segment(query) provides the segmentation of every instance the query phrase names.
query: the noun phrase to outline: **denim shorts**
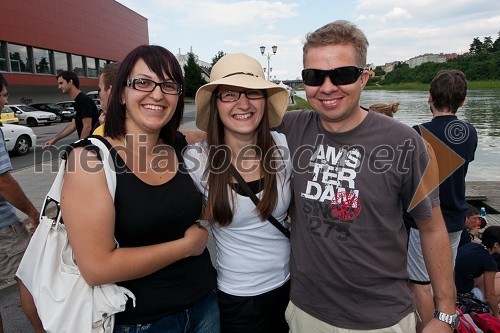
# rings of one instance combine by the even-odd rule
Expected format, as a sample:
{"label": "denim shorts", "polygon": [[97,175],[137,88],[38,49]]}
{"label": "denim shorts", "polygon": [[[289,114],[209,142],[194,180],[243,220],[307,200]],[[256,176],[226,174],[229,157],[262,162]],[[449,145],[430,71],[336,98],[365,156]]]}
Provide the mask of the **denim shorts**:
{"label": "denim shorts", "polygon": [[152,323],[132,325],[115,325],[113,333],[198,333],[220,333],[219,309],[217,303],[216,292],[214,289],[206,296],[190,307],[182,311],[164,317]]}

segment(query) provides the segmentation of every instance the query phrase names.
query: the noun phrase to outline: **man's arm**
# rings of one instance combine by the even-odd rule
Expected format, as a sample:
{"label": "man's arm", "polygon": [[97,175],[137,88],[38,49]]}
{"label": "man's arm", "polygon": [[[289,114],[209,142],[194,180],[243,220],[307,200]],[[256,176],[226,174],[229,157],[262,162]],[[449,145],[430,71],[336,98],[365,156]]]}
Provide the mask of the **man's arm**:
{"label": "man's arm", "polygon": [[66,126],[66,127],[53,138],[52,139],[45,142],[44,147],[49,147],[53,145],[58,141],[61,139],[66,137],[76,131],[76,123],[74,119]]}
{"label": "man's arm", "polygon": [[39,213],[32,203],[27,197],[23,191],[20,187],[18,183],[12,176],[8,171],[0,175],[0,195],[4,197],[6,201],[21,211],[26,214],[33,224],[36,225],[39,223]]}
{"label": "man's arm", "polygon": [[[451,247],[447,231],[441,211],[440,206],[437,206],[432,209],[432,215],[427,219],[415,221],[420,232],[422,251],[432,286],[434,297],[434,301],[436,309],[447,314],[455,314],[455,286],[454,282],[453,271]],[[424,329],[424,332],[451,332],[451,327],[443,322],[433,318]]]}
{"label": "man's arm", "polygon": [[83,117],[82,120],[83,125],[80,137],[79,139],[83,139],[87,137],[91,134],[92,128],[92,118],[88,117]]}

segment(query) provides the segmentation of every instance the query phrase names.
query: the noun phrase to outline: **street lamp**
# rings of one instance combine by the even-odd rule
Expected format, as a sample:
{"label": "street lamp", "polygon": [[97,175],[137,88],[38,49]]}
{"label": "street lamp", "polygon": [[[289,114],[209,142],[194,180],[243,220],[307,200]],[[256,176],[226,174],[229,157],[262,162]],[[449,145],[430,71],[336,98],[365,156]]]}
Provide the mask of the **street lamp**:
{"label": "street lamp", "polygon": [[265,54],[265,46],[261,46],[260,48],[261,54],[267,57],[267,76],[268,82],[270,79],[270,73],[272,69],[270,67],[270,60],[271,56],[276,54],[277,48],[277,47],[275,44],[272,48],[273,53],[267,52],[269,53]]}

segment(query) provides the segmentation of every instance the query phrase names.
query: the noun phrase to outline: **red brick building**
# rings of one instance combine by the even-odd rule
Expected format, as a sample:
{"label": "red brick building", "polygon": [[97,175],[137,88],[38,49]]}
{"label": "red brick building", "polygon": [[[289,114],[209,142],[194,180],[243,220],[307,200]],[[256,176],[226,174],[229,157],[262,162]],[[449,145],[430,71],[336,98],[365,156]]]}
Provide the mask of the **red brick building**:
{"label": "red brick building", "polygon": [[113,0],[88,0],[84,1],[64,0],[2,0],[0,19],[0,71],[9,82],[9,103],[14,104],[18,103],[51,102],[67,99],[56,87],[56,74],[66,70],[73,70],[80,78],[80,87],[83,92],[97,89],[99,68],[110,62],[122,60],[129,51],[138,45],[149,44],[147,19]]}

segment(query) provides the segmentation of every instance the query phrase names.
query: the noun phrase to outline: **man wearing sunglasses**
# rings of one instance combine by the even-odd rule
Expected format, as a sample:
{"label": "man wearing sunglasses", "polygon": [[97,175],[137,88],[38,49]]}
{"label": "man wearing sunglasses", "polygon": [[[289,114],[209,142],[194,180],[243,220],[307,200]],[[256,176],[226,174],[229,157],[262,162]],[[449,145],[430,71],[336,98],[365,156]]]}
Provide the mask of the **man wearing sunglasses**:
{"label": "man wearing sunglasses", "polygon": [[294,165],[294,203],[290,210],[292,222],[291,245],[291,298],[286,315],[292,333],[305,332],[349,332],[353,330],[371,332],[416,332],[415,306],[412,295],[407,286],[407,234],[402,217],[404,209],[413,215],[420,229],[426,262],[433,284],[437,312],[426,328],[426,332],[451,332],[456,321],[450,245],[440,210],[438,194],[437,165],[432,148],[411,128],[391,118],[360,107],[360,96],[369,76],[365,69],[368,42],[363,32],[348,21],[336,21],[308,34],[303,49],[303,78],[307,99],[313,111],[289,111],[277,130],[286,134]]}

